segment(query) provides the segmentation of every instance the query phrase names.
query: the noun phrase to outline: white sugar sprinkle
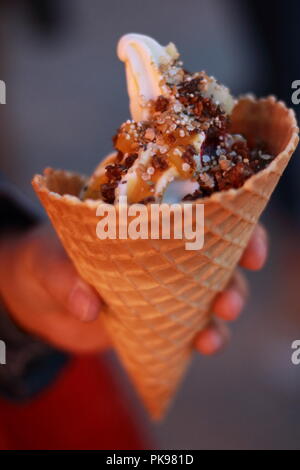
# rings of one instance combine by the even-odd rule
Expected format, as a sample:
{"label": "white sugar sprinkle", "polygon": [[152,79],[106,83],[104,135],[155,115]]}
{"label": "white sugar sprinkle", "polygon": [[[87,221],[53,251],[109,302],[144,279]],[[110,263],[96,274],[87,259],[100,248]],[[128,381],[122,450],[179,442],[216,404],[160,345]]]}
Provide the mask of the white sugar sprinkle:
{"label": "white sugar sprinkle", "polygon": [[272,159],[272,156],[268,154],[262,154],[260,157],[264,160],[268,160]]}
{"label": "white sugar sprinkle", "polygon": [[182,166],[182,170],[186,172],[189,171],[190,167],[191,166],[187,163],[183,163]]}
{"label": "white sugar sprinkle", "polygon": [[161,146],[160,148],[160,152],[163,154],[166,153],[169,149],[169,147],[165,145],[166,146]]}
{"label": "white sugar sprinkle", "polygon": [[147,170],[147,172],[149,175],[153,175],[155,171],[155,169],[154,168],[150,166]]}

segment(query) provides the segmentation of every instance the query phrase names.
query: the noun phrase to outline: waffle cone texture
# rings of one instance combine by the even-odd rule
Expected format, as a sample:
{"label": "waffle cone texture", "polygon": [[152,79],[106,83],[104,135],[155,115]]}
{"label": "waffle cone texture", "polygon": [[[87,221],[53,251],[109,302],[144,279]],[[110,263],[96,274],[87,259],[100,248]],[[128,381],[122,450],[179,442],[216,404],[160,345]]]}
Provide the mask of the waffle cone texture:
{"label": "waffle cone texture", "polygon": [[82,278],[97,290],[108,306],[103,316],[118,354],[151,416],[157,419],[163,416],[174,395],[191,359],[195,335],[207,325],[212,314],[211,308],[215,296],[225,288],[245,248],[253,230],[298,143],[298,130],[294,113],[272,97],[259,100],[249,97],[239,99],[232,115],[232,133],[242,133],[251,144],[260,139],[268,144],[270,153],[277,156],[267,168],[248,179],[241,188],[218,192],[209,197],[194,202],[204,204],[205,223],[204,234],[204,247],[197,251],[186,251],[185,240],[130,240],[99,240],[96,235],[96,226],[100,219],[96,215],[97,201],[88,200],[83,202],[77,197],[86,180],[82,176],[63,171],[46,169],[43,176],[37,174],[33,180],[33,186],[66,250]]}

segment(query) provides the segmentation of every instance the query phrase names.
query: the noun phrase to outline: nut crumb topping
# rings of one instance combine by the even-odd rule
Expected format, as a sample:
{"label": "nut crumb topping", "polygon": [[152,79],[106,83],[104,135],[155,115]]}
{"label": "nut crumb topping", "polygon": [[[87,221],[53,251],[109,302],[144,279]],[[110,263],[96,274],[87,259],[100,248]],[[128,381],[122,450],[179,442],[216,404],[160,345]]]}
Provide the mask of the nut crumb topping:
{"label": "nut crumb topping", "polygon": [[[174,168],[176,177],[198,182],[199,188],[191,194],[187,194],[182,200],[193,200],[211,195],[214,192],[242,186],[249,177],[265,168],[274,158],[262,142],[252,149],[243,136],[230,134],[230,118],[223,108],[221,103],[211,95],[207,96],[212,79],[204,72],[190,73],[183,68],[175,47],[171,43],[168,48],[173,61],[159,64],[164,80],[162,90],[166,90],[166,96],[160,95],[156,100],[145,103],[149,110],[149,120],[141,122],[127,120],[119,129],[113,139],[114,146],[117,151],[116,160],[105,167],[105,174],[100,185],[100,191],[104,202],[113,203],[115,199],[115,190],[120,183],[125,183],[124,177],[133,165],[140,183],[139,202],[146,203],[160,200],[163,195],[155,193],[156,183],[161,175],[170,168]],[[173,175],[168,178],[169,183],[174,179]]]}

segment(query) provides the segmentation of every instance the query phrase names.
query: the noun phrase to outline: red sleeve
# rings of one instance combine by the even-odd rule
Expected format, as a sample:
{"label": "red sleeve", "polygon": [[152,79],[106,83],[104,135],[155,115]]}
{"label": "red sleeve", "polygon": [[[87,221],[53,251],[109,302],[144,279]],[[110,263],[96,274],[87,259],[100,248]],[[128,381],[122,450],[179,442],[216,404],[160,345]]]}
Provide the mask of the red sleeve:
{"label": "red sleeve", "polygon": [[60,450],[67,450],[78,449],[82,450],[115,449],[141,449],[146,448],[146,441],[136,423],[133,411],[129,407],[128,401],[114,382],[108,366],[103,358],[85,356],[71,360],[61,373],[55,382],[35,399],[25,404],[13,404],[2,399],[0,401],[0,449],[35,450],[43,449]]}

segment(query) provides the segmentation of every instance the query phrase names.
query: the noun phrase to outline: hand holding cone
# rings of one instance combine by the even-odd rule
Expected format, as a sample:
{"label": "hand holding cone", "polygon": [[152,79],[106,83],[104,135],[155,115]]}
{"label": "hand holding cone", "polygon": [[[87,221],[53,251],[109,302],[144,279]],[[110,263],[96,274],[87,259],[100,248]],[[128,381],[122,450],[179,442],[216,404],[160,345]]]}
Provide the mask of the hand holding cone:
{"label": "hand holding cone", "polygon": [[298,131],[294,113],[272,97],[265,99],[242,98],[232,112],[232,131],[245,135],[250,142],[259,139],[264,140],[276,157],[267,168],[248,179],[241,188],[218,192],[207,198],[196,201],[205,204],[205,240],[203,249],[197,252],[185,251],[184,240],[99,240],[96,236],[96,226],[99,220],[96,216],[97,201],[81,201],[78,196],[86,180],[82,177],[62,171],[46,170],[43,176],[38,175],[33,178],[33,186],[48,214],[65,248],[81,276],[97,290],[109,307],[105,315],[105,321],[120,357],[152,417],[157,418],[162,417],[175,393],[191,358],[194,335],[205,326],[211,314],[210,307],[216,294],[224,289],[232,274],[259,218],[298,143]]}

